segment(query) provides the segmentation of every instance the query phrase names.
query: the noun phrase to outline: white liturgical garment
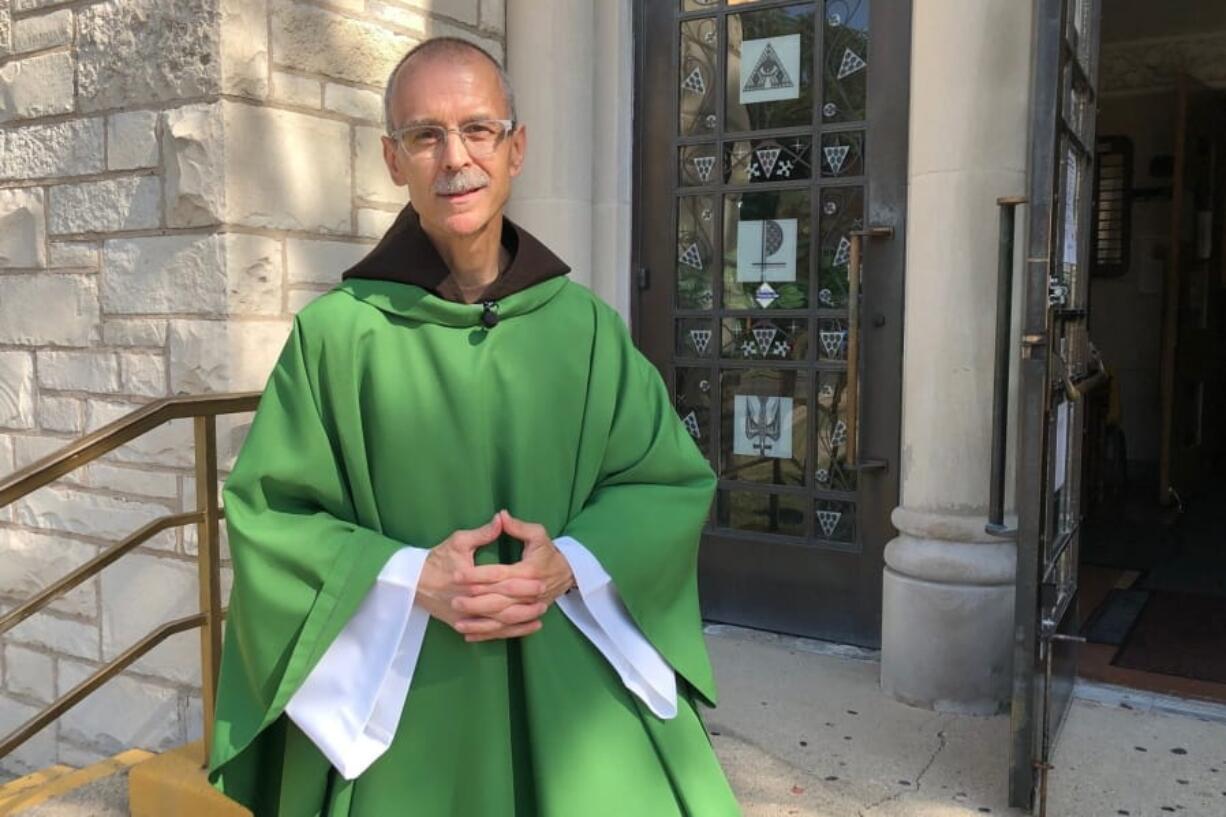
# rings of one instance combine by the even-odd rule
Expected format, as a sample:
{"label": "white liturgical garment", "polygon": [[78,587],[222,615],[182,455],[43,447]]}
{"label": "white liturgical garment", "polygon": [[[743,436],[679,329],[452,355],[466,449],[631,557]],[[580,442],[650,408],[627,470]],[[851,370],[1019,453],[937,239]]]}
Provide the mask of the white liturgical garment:
{"label": "white liturgical garment", "polygon": [[[423,607],[414,603],[417,584],[429,550],[405,546],[387,561],[361,605],[287,704],[286,713],[347,780],[358,777],[390,746],[399,722],[430,617]],[[611,665],[626,686],[658,717],[670,720],[677,712],[675,672],[633,623],[609,575],[586,547],[571,537],[560,537],[554,542],[571,567],[577,587],[556,600],[560,611],[586,636]]]}

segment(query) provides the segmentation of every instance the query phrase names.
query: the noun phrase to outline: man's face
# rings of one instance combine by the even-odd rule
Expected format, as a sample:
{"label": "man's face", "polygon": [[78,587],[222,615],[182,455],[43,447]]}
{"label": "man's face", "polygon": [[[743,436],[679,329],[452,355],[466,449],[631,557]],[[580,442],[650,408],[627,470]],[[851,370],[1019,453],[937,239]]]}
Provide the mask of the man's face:
{"label": "man's face", "polygon": [[[384,157],[393,180],[399,185],[408,185],[411,201],[423,224],[436,233],[454,236],[474,235],[501,212],[510,194],[511,179],[520,173],[527,139],[522,126],[503,140],[489,157],[473,158],[457,132],[450,132],[444,145],[430,155],[410,155],[394,141],[383,136]],[[483,58],[447,55],[417,60],[401,71],[392,103],[392,120],[395,128],[419,123],[455,128],[476,120],[510,118],[495,68]]]}

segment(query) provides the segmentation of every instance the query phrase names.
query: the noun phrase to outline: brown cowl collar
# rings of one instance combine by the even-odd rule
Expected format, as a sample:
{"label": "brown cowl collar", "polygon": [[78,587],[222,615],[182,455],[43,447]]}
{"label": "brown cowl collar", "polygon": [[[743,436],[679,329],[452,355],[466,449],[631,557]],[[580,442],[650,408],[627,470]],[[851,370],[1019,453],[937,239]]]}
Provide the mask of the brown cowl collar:
{"label": "brown cowl collar", "polygon": [[[363,259],[343,273],[342,279],[358,278],[390,281],[418,286],[443,299],[460,303],[464,302],[458,287],[449,279],[450,271],[421,226],[419,216],[409,203],[403,209],[380,241]],[[524,229],[513,223],[504,215],[501,242],[511,256],[510,265],[479,295],[478,302],[496,300],[551,278],[569,273],[570,267]]]}

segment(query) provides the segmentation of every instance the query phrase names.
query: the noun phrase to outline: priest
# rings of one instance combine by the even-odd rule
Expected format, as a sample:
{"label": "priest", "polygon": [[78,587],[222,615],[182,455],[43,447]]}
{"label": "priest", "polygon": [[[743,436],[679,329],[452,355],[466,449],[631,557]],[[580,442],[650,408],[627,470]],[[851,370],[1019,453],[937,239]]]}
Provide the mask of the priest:
{"label": "priest", "polygon": [[388,80],[384,157],[393,181],[408,187],[411,200],[376,247],[334,289],[298,313],[223,494],[234,570],[210,759],[209,780],[258,816],[415,817],[723,817],[741,813],[715,757],[697,707],[715,705],[715,684],[702,636],[696,585],[697,547],[713,494],[715,475],[677,417],[658,371],[637,351],[618,313],[567,275],[564,262],[502,213],[527,148],[507,77],[489,53],[461,40],[438,37],[411,50]]}

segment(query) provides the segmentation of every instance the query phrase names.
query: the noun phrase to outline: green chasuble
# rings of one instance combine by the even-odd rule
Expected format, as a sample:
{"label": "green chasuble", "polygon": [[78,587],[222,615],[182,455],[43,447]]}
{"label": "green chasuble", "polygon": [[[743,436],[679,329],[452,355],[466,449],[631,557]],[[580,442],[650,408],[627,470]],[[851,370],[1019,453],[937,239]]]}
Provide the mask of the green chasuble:
{"label": "green chasuble", "polygon": [[[260,816],[439,817],[721,817],[740,814],[696,708],[715,703],[715,684],[702,636],[696,582],[697,547],[716,483],[711,469],[676,415],[659,372],[635,347],[619,314],[584,287],[559,274],[500,297],[494,326],[482,324],[483,306],[454,302],[407,282],[352,277],[299,312],[223,494],[234,569],[209,773],[213,785]],[[678,674],[678,715],[663,721],[626,689],[610,664],[554,604],[544,616],[542,630],[524,638],[472,643],[432,618],[391,747],[355,780],[345,780],[284,713],[286,704],[361,603],[390,555],[403,546],[431,548],[457,529],[479,527],[504,507],[520,519],[541,523],[552,537],[574,536],[612,577],[632,620]],[[517,562],[521,543],[506,535],[476,553],[478,564]]]}

